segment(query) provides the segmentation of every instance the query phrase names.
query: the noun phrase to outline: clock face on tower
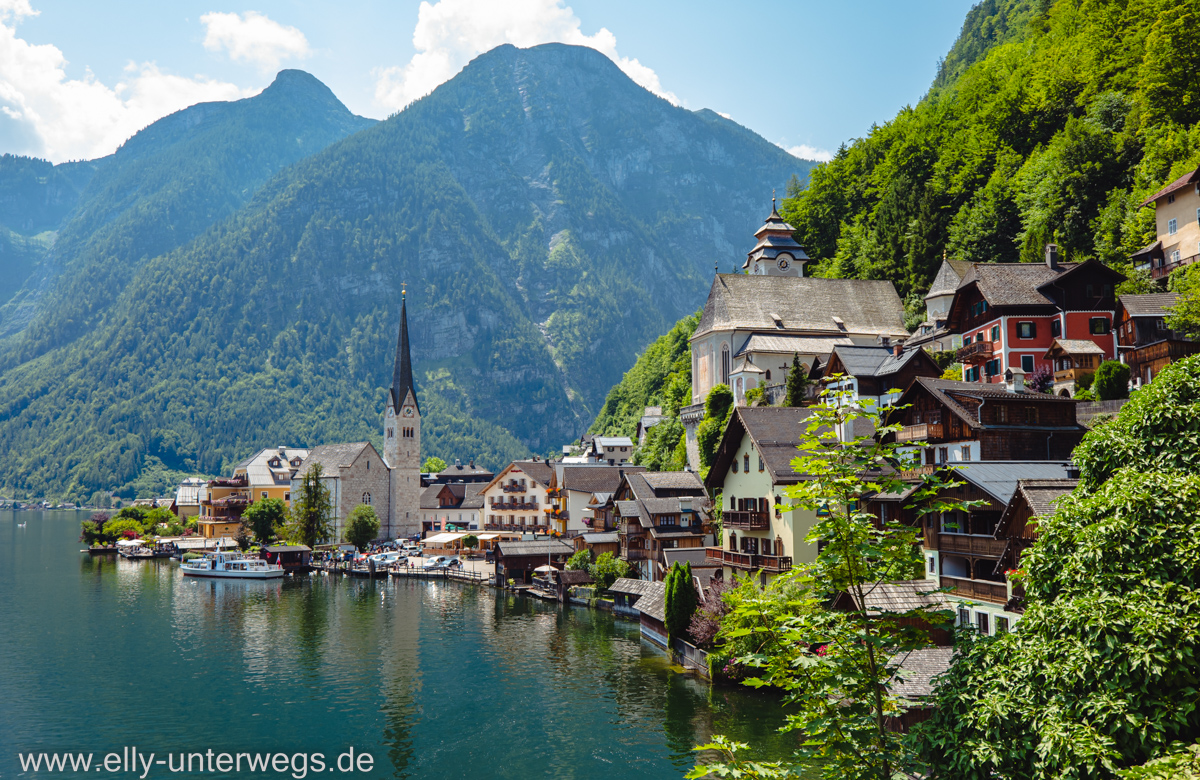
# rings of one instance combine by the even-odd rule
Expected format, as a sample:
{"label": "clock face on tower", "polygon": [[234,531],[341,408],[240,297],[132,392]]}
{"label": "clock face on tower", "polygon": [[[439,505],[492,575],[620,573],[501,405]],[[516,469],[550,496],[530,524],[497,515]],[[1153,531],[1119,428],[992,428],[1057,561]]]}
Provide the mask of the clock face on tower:
{"label": "clock face on tower", "polygon": [[778,266],[780,270],[787,270],[789,266],[789,261],[785,258],[781,258],[778,262]]}
{"label": "clock face on tower", "polygon": [[408,418],[413,417],[414,413],[414,408],[411,406],[404,406],[402,412],[402,416]]}

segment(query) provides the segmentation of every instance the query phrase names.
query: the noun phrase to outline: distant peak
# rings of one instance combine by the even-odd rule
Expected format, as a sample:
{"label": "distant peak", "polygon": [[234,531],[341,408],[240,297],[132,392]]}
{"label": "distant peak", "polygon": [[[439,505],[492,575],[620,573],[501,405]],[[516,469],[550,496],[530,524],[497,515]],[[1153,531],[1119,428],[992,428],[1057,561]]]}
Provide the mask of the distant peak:
{"label": "distant peak", "polygon": [[266,95],[278,95],[290,97],[305,95],[312,97],[318,96],[339,102],[330,88],[311,74],[305,71],[297,69],[286,69],[279,72],[273,81],[261,94]]}

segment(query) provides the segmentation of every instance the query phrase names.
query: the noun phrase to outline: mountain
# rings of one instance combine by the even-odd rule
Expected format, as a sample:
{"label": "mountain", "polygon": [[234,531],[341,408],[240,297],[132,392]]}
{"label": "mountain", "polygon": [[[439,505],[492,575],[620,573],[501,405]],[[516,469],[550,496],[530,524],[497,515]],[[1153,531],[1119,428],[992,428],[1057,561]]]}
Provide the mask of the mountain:
{"label": "mountain", "polygon": [[[303,71],[285,70],[261,93],[245,100],[196,104],[163,118],[134,135],[112,155],[92,163],[49,166],[43,161],[8,157],[0,161],[0,207],[7,207],[5,195],[30,190],[23,182],[37,176],[46,181],[43,199],[48,204],[27,214],[0,210],[0,222],[19,230],[25,226],[57,231],[37,266],[15,298],[0,296],[0,338],[0,366],[23,362],[68,343],[95,327],[139,267],[149,259],[183,245],[214,224],[234,213],[277,171],[375,122],[350,113],[324,84]],[[21,225],[11,225],[4,217],[11,212]]]}
{"label": "mountain", "polygon": [[523,50],[505,45],[475,59],[459,75],[407,109],[280,170],[229,215],[186,237],[167,217],[147,235],[128,230],[131,242],[176,243],[116,273],[129,279],[100,306],[80,288],[89,279],[64,270],[70,315],[41,310],[8,351],[18,356],[0,376],[0,483],[19,490],[78,497],[113,486],[125,494],[158,490],[183,471],[218,472],[259,446],[378,439],[402,284],[407,286],[412,349],[422,404],[425,455],[468,458],[495,467],[531,452],[542,453],[578,437],[614,381],[642,348],[703,300],[713,266],[739,263],[766,211],[768,194],[811,166],[726,119],[673,106],[632,83],[609,59],[591,49],[553,44]]}
{"label": "mountain", "polygon": [[972,261],[1039,260],[1045,243],[1056,242],[1069,261],[1093,258],[1124,267],[1129,253],[1153,240],[1153,211],[1139,207],[1146,195],[1200,163],[1200,100],[1195,74],[1200,71],[1200,1],[1160,0],[1131,3],[1112,0],[986,0],[972,9],[928,96],[841,150],[832,161],[815,168],[805,189],[792,192],[781,210],[824,275],[892,279],[915,308],[944,255]]}

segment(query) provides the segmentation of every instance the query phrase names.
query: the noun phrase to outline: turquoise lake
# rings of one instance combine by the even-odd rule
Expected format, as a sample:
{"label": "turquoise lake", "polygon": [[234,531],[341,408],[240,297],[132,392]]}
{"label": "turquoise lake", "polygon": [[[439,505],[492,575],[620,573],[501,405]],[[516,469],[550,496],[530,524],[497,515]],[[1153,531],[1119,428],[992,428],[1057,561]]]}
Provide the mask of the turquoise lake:
{"label": "turquoise lake", "polygon": [[[183,761],[182,753],[322,753],[328,776],[350,748],[372,760],[359,777],[436,778],[678,778],[694,764],[693,746],[718,732],[755,745],[760,758],[785,758],[797,740],[777,733],[784,713],[774,697],[734,687],[712,687],[672,666],[661,651],[640,638],[637,624],[602,612],[551,605],[485,588],[448,582],[367,581],[311,576],[257,584],[185,579],[173,561],[138,562],[79,554],[78,528],[83,512],[0,512],[0,778],[24,777],[17,753],[93,753],[91,776],[141,777],[144,772],[96,770],[105,755],[135,746],[141,755]],[[296,777],[317,772],[310,761],[305,771],[172,771],[169,765],[150,765],[146,777]],[[80,776],[70,770],[35,776]]]}

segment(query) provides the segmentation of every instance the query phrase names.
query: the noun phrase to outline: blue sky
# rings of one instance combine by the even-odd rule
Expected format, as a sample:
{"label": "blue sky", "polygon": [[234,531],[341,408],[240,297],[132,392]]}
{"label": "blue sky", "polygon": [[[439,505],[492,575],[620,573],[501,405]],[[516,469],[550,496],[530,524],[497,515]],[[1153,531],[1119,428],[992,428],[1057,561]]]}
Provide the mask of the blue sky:
{"label": "blue sky", "polygon": [[967,0],[924,0],[920,2],[663,2],[627,0],[443,0],[425,2],[369,0],[337,4],[312,0],[269,0],[241,6],[218,0],[97,3],[93,0],[0,0],[0,152],[34,154],[58,161],[100,156],[156,118],[200,100],[233,99],[260,91],[281,67],[299,67],[321,78],[355,113],[382,118],[454,75],[470,57],[505,41],[524,46],[554,40],[590,45],[604,52],[640,83],[686,107],[716,109],[783,147],[821,156],[920,99],[934,75],[937,61],[953,43],[971,3]]}

